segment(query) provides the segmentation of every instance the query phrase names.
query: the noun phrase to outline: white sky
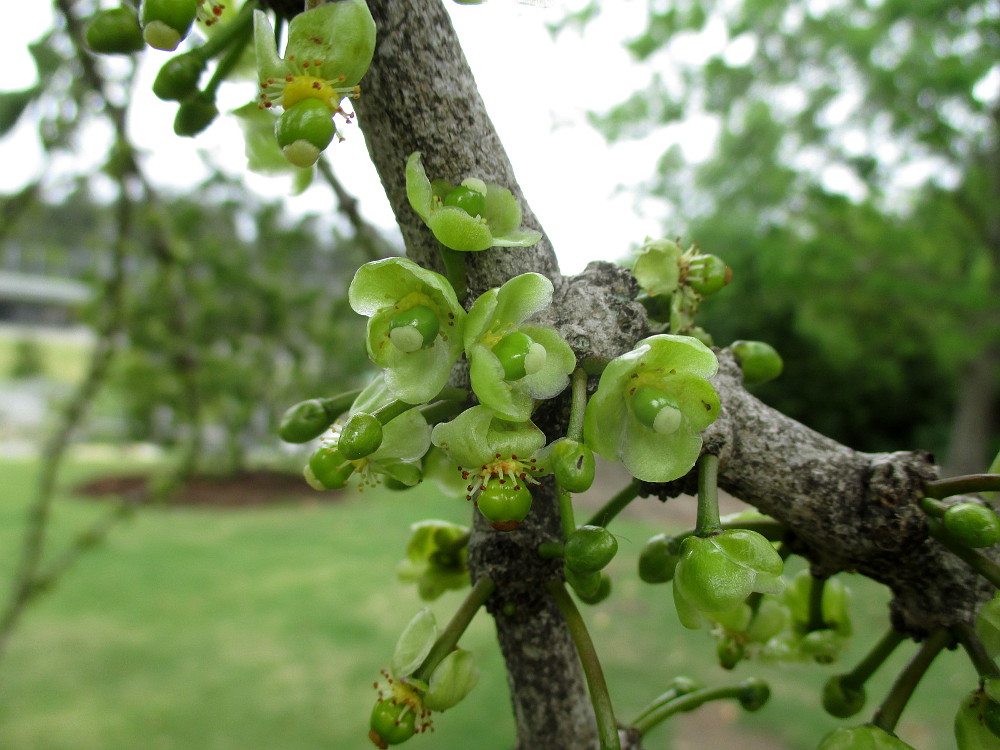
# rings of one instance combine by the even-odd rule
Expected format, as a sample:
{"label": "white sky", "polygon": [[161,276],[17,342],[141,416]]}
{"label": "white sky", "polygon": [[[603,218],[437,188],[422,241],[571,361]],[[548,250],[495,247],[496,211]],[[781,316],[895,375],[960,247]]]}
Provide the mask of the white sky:
{"label": "white sky", "polygon": [[[545,22],[559,20],[567,10],[582,5],[582,0],[551,0],[548,8],[506,0],[490,0],[482,6],[447,4],[489,111],[512,160],[522,188],[556,248],[564,272],[577,272],[591,259],[619,257],[647,234],[659,234],[665,209],[650,200],[637,207],[633,193],[615,191],[619,185],[634,185],[653,173],[653,161],[669,143],[631,142],[610,146],[586,124],[585,112],[608,107],[643,85],[620,41],[639,32],[644,25],[646,2],[620,0],[613,14],[604,13],[592,23],[583,39],[571,30],[552,43]],[[143,122],[134,128],[137,143],[148,151],[146,166],[154,180],[181,188],[204,171],[197,150],[203,150],[233,174],[245,173],[247,185],[271,196],[288,194],[288,181],[246,173],[241,135],[232,117],[222,117],[197,139],[179,139],[171,133],[175,104],[158,102],[146,86]],[[375,224],[395,232],[395,225],[358,129],[347,129],[348,141],[329,147],[338,176],[360,200],[365,215]],[[40,36],[51,21],[51,8],[42,2],[22,8],[18,23],[0,25],[0,59],[6,72],[2,88],[11,91],[34,83],[34,68],[25,45]],[[0,192],[15,189],[40,168],[39,149],[30,120],[0,143]],[[285,199],[292,211],[330,211],[330,194],[320,187]],[[97,166],[105,135],[89,133],[68,167],[87,169]],[[149,50],[143,73],[149,80],[169,54]],[[227,91],[219,109],[235,108],[250,98],[242,91]],[[692,156],[704,156],[705,140],[693,137],[683,144]],[[414,127],[433,127],[433,123],[414,123]]]}

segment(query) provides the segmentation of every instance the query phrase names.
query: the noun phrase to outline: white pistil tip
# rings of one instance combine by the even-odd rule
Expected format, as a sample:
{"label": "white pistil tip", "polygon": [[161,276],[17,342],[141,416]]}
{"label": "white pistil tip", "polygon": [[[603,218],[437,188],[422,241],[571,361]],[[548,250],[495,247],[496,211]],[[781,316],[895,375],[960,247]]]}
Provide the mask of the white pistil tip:
{"label": "white pistil tip", "polygon": [[409,326],[401,326],[391,330],[389,334],[390,339],[394,346],[401,351],[408,353],[416,351],[423,347],[424,343],[423,336],[415,327]]}
{"label": "white pistil tip", "polygon": [[682,419],[682,413],[677,409],[670,406],[664,406],[657,414],[654,420],[653,427],[654,431],[660,434],[672,434],[680,427]]}
{"label": "white pistil tip", "polygon": [[311,143],[303,139],[299,139],[282,148],[282,152],[287,160],[295,166],[302,168],[310,167],[318,160],[321,150]]}
{"label": "white pistil tip", "polygon": [[540,371],[545,365],[547,354],[546,349],[540,343],[534,342],[530,344],[524,359],[524,367],[526,375],[532,375]]}
{"label": "white pistil tip", "polygon": [[150,46],[156,49],[164,51],[174,51],[179,44],[182,38],[179,32],[162,21],[154,20],[143,27],[143,39]]}

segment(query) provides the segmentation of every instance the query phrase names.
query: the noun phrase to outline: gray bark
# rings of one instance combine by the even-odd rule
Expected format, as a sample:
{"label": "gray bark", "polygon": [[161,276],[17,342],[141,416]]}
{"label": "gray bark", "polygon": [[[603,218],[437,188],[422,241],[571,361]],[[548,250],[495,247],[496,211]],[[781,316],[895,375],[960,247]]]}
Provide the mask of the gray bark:
{"label": "gray bark", "polygon": [[[928,539],[918,502],[923,481],[937,474],[931,458],[923,453],[862,454],[840,445],[766,407],[743,389],[739,369],[731,355],[720,352],[722,367],[715,381],[723,404],[722,416],[705,433],[707,450],[719,454],[721,486],[787,525],[796,550],[808,557],[819,575],[853,569],[889,585],[896,595],[891,610],[896,625],[919,639],[931,628],[969,619],[989,590],[966,566]],[[525,225],[541,229],[518,187],[511,165],[490,122],[441,0],[368,0],[380,32],[376,53],[356,108],[368,147],[400,226],[409,258],[441,272],[436,242],[406,201],[404,168],[410,152],[421,151],[428,176],[456,182],[469,175],[507,186],[522,201]],[[497,534],[478,521],[470,547],[472,576],[491,575],[499,586],[489,604],[508,669],[520,750],[578,750],[598,745],[579,665],[561,617],[541,588],[542,581],[561,575],[559,564],[538,558],[537,543],[559,539],[558,511],[548,485],[535,492],[535,507],[521,529],[509,534]],[[534,248],[469,253],[467,269],[470,298],[526,270],[542,273],[555,282],[555,302],[542,321],[558,328],[574,348],[581,364],[597,366],[626,351],[647,332],[644,311],[634,302],[636,284],[627,272],[610,264],[592,264],[580,277],[560,277],[550,243],[545,238]],[[544,403],[534,420],[552,438],[564,427],[565,403]],[[666,495],[692,489],[690,477],[672,484],[647,486],[648,490]]]}

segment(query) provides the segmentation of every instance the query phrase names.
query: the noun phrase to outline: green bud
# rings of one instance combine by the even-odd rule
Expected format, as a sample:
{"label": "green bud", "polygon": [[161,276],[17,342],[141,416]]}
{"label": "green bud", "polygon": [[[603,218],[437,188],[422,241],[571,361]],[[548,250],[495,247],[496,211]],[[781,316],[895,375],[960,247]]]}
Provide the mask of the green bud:
{"label": "green bud", "polygon": [[575,571],[567,565],[564,565],[563,570],[565,578],[570,585],[581,599],[587,600],[598,596],[601,588],[602,574],[598,571],[583,573],[579,573]]}
{"label": "green bud", "polygon": [[198,4],[196,0],[143,0],[140,11],[140,19],[143,31],[143,37],[149,46],[166,51],[173,51],[187,35],[196,17]]}
{"label": "green bud", "polygon": [[689,266],[689,274],[687,278],[687,285],[703,296],[708,296],[720,290],[730,282],[732,273],[723,261],[715,255],[701,254],[691,259]]}
{"label": "green bud", "polygon": [[642,385],[637,388],[632,396],[631,401],[633,412],[639,421],[659,434],[671,434],[679,428],[683,420],[683,416],[675,401],[669,397],[662,391],[652,386]]}
{"label": "green bud", "polygon": [[504,379],[510,381],[515,381],[539,371],[544,365],[546,357],[545,348],[531,339],[526,333],[515,331],[501,338],[493,347],[492,351],[499,359],[504,369]]}
{"label": "green bud", "polygon": [[483,215],[485,210],[485,193],[462,184],[450,191],[445,197],[443,201],[444,205],[457,207],[474,217]]}
{"label": "green bud", "polygon": [[990,547],[1000,542],[1000,520],[991,508],[974,502],[962,502],[951,506],[946,510],[942,518],[942,522],[949,535],[964,546],[972,548]]}
{"label": "green bud", "polygon": [[618,549],[618,543],[615,537],[603,527],[586,525],[575,530],[567,539],[564,546],[564,557],[566,565],[578,573],[588,573],[602,570],[613,559]]}
{"label": "green bud", "polygon": [[436,313],[431,309],[422,305],[418,305],[395,314],[390,321],[389,337],[395,347],[401,351],[407,353],[413,352],[430,346],[436,339],[440,330],[440,321]]}
{"label": "green bud", "polygon": [[845,682],[846,675],[836,675],[827,680],[822,691],[822,704],[827,713],[838,718],[848,718],[857,714],[864,708],[866,700],[866,693],[863,686],[853,686]]}
{"label": "green bud", "polygon": [[352,460],[363,458],[373,453],[381,446],[383,438],[383,431],[382,426],[378,419],[371,414],[363,413],[358,413],[351,416],[343,426],[338,443],[338,449],[345,458]]}
{"label": "green bud", "polygon": [[587,604],[594,605],[603,601],[609,597],[612,589],[612,582],[610,576],[604,572],[598,573],[599,579],[597,590],[592,594],[585,595],[577,591],[577,595],[580,600]]}
{"label": "green bud", "polygon": [[717,646],[717,656],[720,666],[725,669],[730,670],[734,669],[744,657],[745,653],[745,648],[741,641],[731,635],[727,635],[722,637]]}
{"label": "green bud", "polygon": [[488,480],[476,499],[476,504],[481,514],[490,521],[493,528],[499,531],[509,532],[515,530],[530,511],[532,500],[531,492],[522,484],[513,480],[494,477]]}
{"label": "green bud", "polygon": [[754,678],[750,678],[740,683],[741,693],[738,699],[743,709],[752,712],[757,710],[764,706],[770,697],[770,690],[768,685],[764,681]]}
{"label": "green bud", "polygon": [[369,737],[375,745],[383,750],[389,746],[400,744],[414,736],[416,729],[416,716],[409,704],[387,700],[379,700],[373,708],[370,718],[370,728]]}
{"label": "green bud", "polygon": [[779,376],[783,369],[783,362],[777,351],[770,345],[764,342],[740,340],[732,343],[730,347],[740,362],[743,373],[744,384],[748,386],[758,385],[769,381]]}
{"label": "green bud", "polygon": [[187,52],[176,56],[167,61],[160,69],[152,85],[153,94],[162,100],[169,101],[180,101],[188,98],[196,93],[200,77],[205,68],[205,63],[201,56],[194,52]]}
{"label": "green bud", "polygon": [[663,583],[671,581],[674,575],[675,569],[680,558],[680,544],[675,538],[661,533],[651,538],[644,546],[639,556],[638,563],[638,572],[640,579],[648,583]]}
{"label": "green bud", "polygon": [[332,423],[335,417],[330,417],[320,399],[311,399],[296,404],[288,409],[282,417],[278,429],[278,433],[281,440],[291,443],[305,443],[314,439],[324,432]]}
{"label": "green bud", "polygon": [[593,452],[589,447],[578,441],[568,438],[563,438],[558,440],[553,444],[550,456],[553,472],[560,487],[568,492],[577,493],[583,492],[590,488],[594,480],[596,468]]}
{"label": "green bud", "polygon": [[143,50],[145,45],[139,24],[138,15],[134,9],[128,6],[100,11],[94,15],[86,27],[85,38],[88,47],[95,52],[105,54],[129,54]]}
{"label": "green bud", "polygon": [[181,103],[174,121],[174,132],[179,136],[193,137],[207,128],[214,120],[219,112],[214,100],[209,96],[200,93]]}

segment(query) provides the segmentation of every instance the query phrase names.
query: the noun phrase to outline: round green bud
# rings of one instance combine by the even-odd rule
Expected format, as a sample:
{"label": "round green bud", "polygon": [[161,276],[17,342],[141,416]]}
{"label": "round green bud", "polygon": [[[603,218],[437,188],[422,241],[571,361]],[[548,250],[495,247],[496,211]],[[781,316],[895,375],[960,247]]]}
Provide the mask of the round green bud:
{"label": "round green bud", "polygon": [[153,48],[172,52],[187,35],[196,17],[198,5],[197,0],[143,0],[140,11],[140,19],[145,41]]}
{"label": "round green bud", "polygon": [[543,368],[546,358],[546,351],[543,346],[535,342],[526,333],[515,331],[501,338],[492,348],[493,353],[498,357],[504,369],[505,380],[514,381],[535,373]]}
{"label": "round green bud", "polygon": [[599,571],[606,567],[614,557],[618,549],[618,543],[615,537],[605,527],[585,525],[580,527],[570,534],[564,545],[564,559],[567,566],[579,573],[586,573]]}
{"label": "round green bud", "polygon": [[348,460],[355,460],[363,458],[375,452],[381,445],[383,438],[383,432],[382,425],[378,419],[369,413],[356,413],[350,417],[343,426],[337,446],[341,454]]}
{"label": "round green bud", "polygon": [[720,290],[731,281],[731,271],[721,259],[714,255],[706,254],[700,254],[691,259],[689,266],[689,274],[687,278],[687,285],[703,296],[708,296]]}
{"label": "round green bud", "polygon": [[962,502],[951,506],[946,510],[942,518],[942,522],[949,535],[964,546],[972,548],[990,547],[1000,542],[1000,520],[992,509],[983,505],[972,502]]}
{"label": "round green bud", "polygon": [[743,644],[735,637],[727,635],[721,638],[717,646],[717,656],[720,666],[725,669],[730,670],[734,669],[745,656],[745,649]]}
{"label": "round green bud", "polygon": [[658,388],[647,385],[637,387],[631,399],[632,410],[638,420],[643,424],[660,434],[670,434],[676,431],[681,425],[683,417],[674,400]]}
{"label": "round green bud", "polygon": [[838,718],[848,718],[857,714],[864,708],[866,700],[866,694],[863,686],[853,686],[845,682],[846,675],[836,675],[827,680],[822,690],[822,700],[823,708],[831,715]]}
{"label": "round green bud", "polygon": [[205,63],[199,54],[192,52],[187,52],[176,56],[167,61],[160,69],[152,85],[153,94],[162,100],[169,101],[181,101],[195,94],[197,90],[199,79],[205,68]]}
{"label": "round green bud", "polygon": [[740,684],[741,692],[738,698],[743,709],[752,712],[757,710],[764,706],[770,697],[770,687],[763,681],[756,678],[749,678]]}
{"label": "round green bud", "polygon": [[131,54],[142,50],[145,46],[136,11],[127,5],[117,8],[100,11],[89,21],[85,31],[85,40],[88,47],[95,52],[105,54]]}
{"label": "round green bud", "polygon": [[307,482],[314,488],[320,490],[331,490],[344,488],[354,472],[354,465],[344,457],[336,447],[330,446],[323,446],[310,457],[305,473]]}
{"label": "round green bud", "polygon": [[174,123],[174,132],[179,136],[193,137],[207,128],[214,120],[219,112],[213,99],[202,94],[198,94],[180,104]]}
{"label": "round green bud", "polygon": [[575,571],[567,565],[564,565],[563,570],[565,579],[570,585],[581,599],[585,601],[597,597],[600,592],[602,581],[602,573],[598,571],[583,573]]}
{"label": "round green bud", "polygon": [[436,339],[440,330],[440,321],[436,313],[428,307],[422,305],[418,305],[395,314],[390,321],[389,337],[395,347],[401,351],[408,353],[430,346]]}
{"label": "round green bud", "polygon": [[284,414],[281,419],[278,430],[279,437],[285,442],[294,443],[306,443],[322,434],[330,425],[333,421],[319,399],[310,399],[290,407]]}
{"label": "round green bud", "polygon": [[638,572],[640,579],[648,583],[663,583],[671,581],[680,558],[680,546],[675,538],[661,533],[651,538],[644,546],[640,553],[638,561]]}
{"label": "round green bud", "polygon": [[553,444],[551,454],[551,464],[554,475],[561,488],[569,492],[578,493],[586,491],[594,482],[596,467],[593,451],[583,443],[569,438],[563,438],[558,440]]}
{"label": "round green bud", "polygon": [[599,580],[597,589],[592,595],[583,595],[578,590],[577,595],[580,600],[586,604],[595,605],[603,601],[609,597],[612,589],[612,582],[610,576],[603,572],[598,574]]}
{"label": "round green bud", "polygon": [[744,385],[751,386],[761,384],[778,377],[783,369],[783,362],[777,351],[771,346],[765,342],[740,340],[732,343],[730,347],[739,360],[743,373]]}
{"label": "round green bud", "polygon": [[336,130],[329,107],[318,98],[306,98],[297,102],[281,113],[275,124],[276,140],[287,160],[294,165],[305,168],[313,165],[321,153],[332,141]]}
{"label": "round green bud", "polygon": [[400,744],[414,736],[416,729],[416,715],[411,706],[405,703],[388,700],[379,700],[373,708],[370,719],[370,728],[369,737],[375,745],[383,750],[389,746]]}
{"label": "round green bud", "polygon": [[460,185],[448,192],[443,201],[444,205],[456,207],[461,209],[471,216],[475,217],[483,215],[485,210],[485,195],[481,192],[473,189],[465,185]]}
{"label": "round green bud", "polygon": [[495,530],[507,532],[516,529],[529,512],[532,504],[531,492],[522,484],[508,478],[493,478],[488,480],[476,499],[476,504],[480,512],[491,524]]}

